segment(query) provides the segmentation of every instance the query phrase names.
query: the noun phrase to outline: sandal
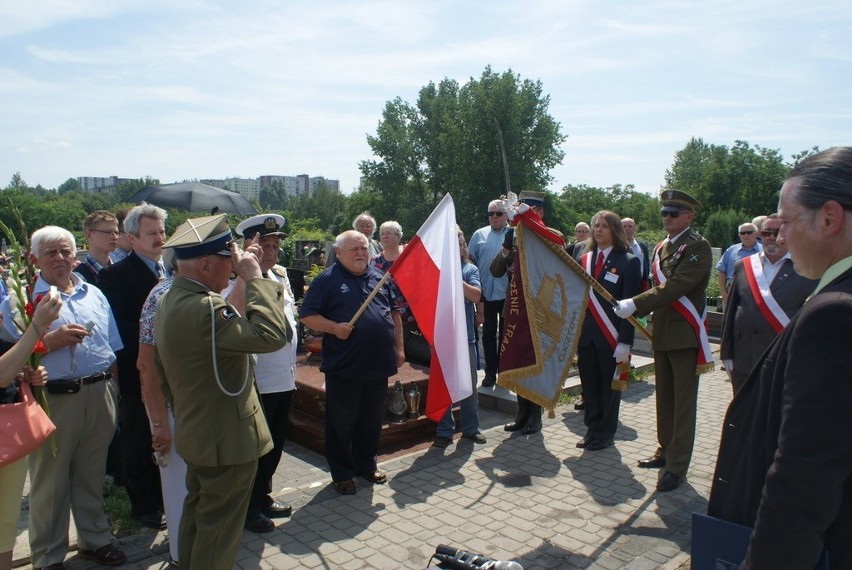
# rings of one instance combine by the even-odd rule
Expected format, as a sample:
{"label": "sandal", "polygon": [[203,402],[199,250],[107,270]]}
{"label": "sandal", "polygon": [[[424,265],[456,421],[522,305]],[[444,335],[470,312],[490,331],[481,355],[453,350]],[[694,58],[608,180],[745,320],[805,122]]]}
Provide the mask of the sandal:
{"label": "sandal", "polygon": [[126,554],[112,544],[108,544],[95,550],[79,549],[78,554],[81,558],[93,560],[99,564],[110,566],[117,566],[126,563]]}
{"label": "sandal", "polygon": [[334,484],[335,490],[339,493],[345,495],[353,495],[357,493],[357,488],[352,478],[347,480],[339,481],[335,481]]}

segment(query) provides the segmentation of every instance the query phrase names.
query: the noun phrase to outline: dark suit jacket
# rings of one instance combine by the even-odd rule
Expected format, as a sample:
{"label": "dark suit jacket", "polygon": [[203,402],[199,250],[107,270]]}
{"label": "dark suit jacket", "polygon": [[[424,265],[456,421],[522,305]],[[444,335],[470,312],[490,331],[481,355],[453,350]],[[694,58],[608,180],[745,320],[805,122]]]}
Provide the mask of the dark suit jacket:
{"label": "dark suit jacket", "polygon": [[135,252],[131,252],[126,258],[103,269],[99,274],[99,287],[109,302],[115,317],[124,348],[116,353],[119,384],[122,392],[122,397],[134,395],[141,398],[141,391],[136,361],[138,356],[139,322],[142,306],[150,291],[158,282],[158,278],[146,264],[138,256]]}
{"label": "dark suit jacket", "polygon": [[813,568],[823,548],[828,550],[831,568],[852,568],[852,359],[849,355],[849,340],[852,336],[852,270],[848,270],[809,300],[758,361],[741,389],[736,394],[726,415],[708,509],[710,515],[754,528],[746,561],[753,568]]}
{"label": "dark suit jacket", "polygon": [[706,288],[709,281],[712,264],[711,245],[697,233],[687,231],[673,243],[668,243],[660,249],[660,261],[661,269],[668,279],[665,283],[654,287],[634,298],[638,316],[642,316],[654,311],[653,326],[653,350],[658,351],[676,350],[699,347],[694,331],[688,321],[672,308],[671,304],[682,296],[687,296],[700,315],[706,307]]}
{"label": "dark suit jacket", "polygon": [[643,290],[649,289],[652,285],[650,278],[650,257],[648,245],[645,242],[637,241],[642,255],[642,280]]}
{"label": "dark suit jacket", "polygon": [[[750,290],[743,267],[744,260],[738,260],[735,265],[733,277],[725,310],[721,336],[721,359],[733,359],[734,370],[739,374],[747,375],[754,364],[777,335],[774,330],[761,314]],[[817,285],[817,281],[805,278],[794,271],[792,260],[788,259],[783,262],[770,286],[770,292],[789,318],[794,316]]]}
{"label": "dark suit jacket", "polygon": [[[641,291],[641,275],[639,259],[630,253],[612,250],[606,260],[600,276],[597,280],[616,300],[633,297]],[[617,342],[632,345],[635,331],[633,325],[625,319],[618,318],[615,314],[612,304],[591,289],[589,294],[596,296],[607,318],[611,321],[618,332]],[[579,342],[580,346],[592,345],[598,348],[611,348],[592,315],[587,314],[584,318]],[[613,282],[605,278],[606,273],[617,276],[618,280]],[[588,254],[594,256],[598,250],[593,250]],[[593,257],[592,269],[595,265],[595,258]]]}

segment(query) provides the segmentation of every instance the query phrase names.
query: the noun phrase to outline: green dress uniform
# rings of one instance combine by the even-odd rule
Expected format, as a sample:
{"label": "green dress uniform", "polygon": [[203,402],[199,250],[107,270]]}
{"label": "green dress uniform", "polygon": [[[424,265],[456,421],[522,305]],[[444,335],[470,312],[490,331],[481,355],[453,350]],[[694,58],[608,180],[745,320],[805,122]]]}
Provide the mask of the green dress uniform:
{"label": "green dress uniform", "polygon": [[174,443],[187,464],[187,494],[180,528],[179,557],[181,568],[230,569],[239,546],[258,458],[272,449],[271,438],[254,384],[252,353],[265,353],[281,349],[293,336],[284,315],[281,283],[268,279],[250,279],[246,287],[246,316],[242,317],[218,295],[198,282],[177,276],[170,289],[159,301],[155,323],[156,357],[163,392],[175,414]]}
{"label": "green dress uniform", "polygon": [[677,299],[686,296],[700,315],[706,307],[706,291],[712,267],[711,247],[708,241],[697,233],[686,230],[672,242],[667,241],[657,251],[659,270],[666,276],[666,281],[633,298],[637,315],[643,316],[653,312],[653,337],[652,346],[654,353],[658,448],[657,456],[664,458],[666,470],[681,478],[686,476],[692,454],[695,431],[699,371],[696,367],[699,345],[694,330],[688,321],[671,306]]}

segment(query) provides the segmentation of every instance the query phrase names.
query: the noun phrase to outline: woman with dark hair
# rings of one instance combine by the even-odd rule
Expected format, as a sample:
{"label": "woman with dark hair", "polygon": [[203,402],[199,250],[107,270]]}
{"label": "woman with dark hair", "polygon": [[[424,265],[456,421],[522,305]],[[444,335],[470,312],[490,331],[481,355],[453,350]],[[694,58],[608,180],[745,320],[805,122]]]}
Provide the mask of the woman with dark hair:
{"label": "woman with dark hair", "polygon": [[[593,452],[612,446],[617,426],[622,391],[626,389],[631,346],[634,338],[634,328],[629,322],[617,317],[610,302],[593,290],[589,292],[589,301],[578,345],[578,365],[585,404],[584,417],[587,433],[576,446]],[[609,211],[599,211],[592,219],[592,231],[587,252],[580,257],[580,265],[616,299],[629,298],[641,292],[641,264],[639,259],[630,253],[625,233],[619,216]]]}

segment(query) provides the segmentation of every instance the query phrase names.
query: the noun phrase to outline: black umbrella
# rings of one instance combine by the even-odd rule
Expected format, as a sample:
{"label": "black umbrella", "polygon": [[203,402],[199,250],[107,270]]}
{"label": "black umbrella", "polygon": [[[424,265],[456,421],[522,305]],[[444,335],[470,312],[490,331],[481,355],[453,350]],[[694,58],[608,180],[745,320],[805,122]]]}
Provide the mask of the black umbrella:
{"label": "black umbrella", "polygon": [[195,212],[204,212],[211,213],[215,208],[217,213],[229,213],[244,216],[254,215],[258,212],[245,197],[240,194],[199,183],[180,183],[155,186],[147,186],[129,198],[129,202],[138,203],[143,201],[162,207],[168,207]]}

